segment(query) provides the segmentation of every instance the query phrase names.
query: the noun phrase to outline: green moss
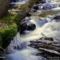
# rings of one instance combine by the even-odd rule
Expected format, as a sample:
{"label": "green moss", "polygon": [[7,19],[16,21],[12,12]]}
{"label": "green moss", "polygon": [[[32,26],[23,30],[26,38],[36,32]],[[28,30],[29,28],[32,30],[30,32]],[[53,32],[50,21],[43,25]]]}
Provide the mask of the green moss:
{"label": "green moss", "polygon": [[[6,37],[9,38],[10,35],[10,38],[11,38],[11,36],[13,37],[14,35],[16,35],[17,32],[17,25],[16,24],[13,24],[12,26],[10,25],[10,26],[8,26],[8,28],[3,28],[0,31],[3,37]],[[7,36],[8,36],[8,37]]]}
{"label": "green moss", "polygon": [[[14,22],[13,25],[9,25],[8,28],[0,28],[0,33],[2,37],[3,48],[5,48],[10,42],[17,33],[17,26]],[[1,39],[1,38],[0,37],[0,39]]]}
{"label": "green moss", "polygon": [[[1,23],[3,24],[7,24],[9,26],[7,27],[2,28],[4,27],[0,27],[0,43],[3,43],[2,44],[3,49],[4,48],[8,47],[7,46],[13,38],[17,33],[18,26],[17,26],[19,23],[18,19],[19,20],[16,16],[17,15],[12,16],[7,16],[1,19],[0,20]],[[16,23],[17,23],[17,24],[16,25]],[[2,41],[3,42],[1,42],[1,41]]]}

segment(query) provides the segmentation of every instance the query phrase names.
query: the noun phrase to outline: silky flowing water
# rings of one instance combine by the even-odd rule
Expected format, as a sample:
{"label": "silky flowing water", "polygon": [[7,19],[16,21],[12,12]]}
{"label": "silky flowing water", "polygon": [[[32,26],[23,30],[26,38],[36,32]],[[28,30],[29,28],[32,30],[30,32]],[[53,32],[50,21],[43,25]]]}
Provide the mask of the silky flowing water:
{"label": "silky flowing water", "polygon": [[[20,35],[19,31],[16,36],[15,38],[14,36],[14,40],[12,40],[10,44],[7,48],[7,51],[10,53],[5,55],[6,57],[6,59],[4,60],[47,60],[47,59],[41,56],[36,56],[37,53],[42,53],[37,50],[28,46],[29,43],[30,45],[30,41],[33,40],[39,39],[41,36],[41,32],[40,34],[41,29],[40,25],[41,21],[35,19],[38,17],[34,18],[36,17],[32,17],[32,21],[31,19],[30,22],[35,24],[36,25],[36,29],[33,31],[27,31],[26,29],[25,33],[26,34]],[[43,25],[43,22],[42,23]]]}

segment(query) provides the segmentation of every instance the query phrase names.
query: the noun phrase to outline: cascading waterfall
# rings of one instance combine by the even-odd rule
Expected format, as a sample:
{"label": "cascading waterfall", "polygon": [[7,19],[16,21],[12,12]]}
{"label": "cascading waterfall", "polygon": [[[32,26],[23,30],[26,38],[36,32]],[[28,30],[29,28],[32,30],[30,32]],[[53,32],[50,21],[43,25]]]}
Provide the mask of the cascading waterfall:
{"label": "cascading waterfall", "polygon": [[[43,29],[44,27],[43,28],[42,27],[40,27],[40,23],[42,23],[43,25],[46,26],[43,24],[43,22],[39,21],[38,19],[36,20],[37,17],[35,16],[35,17],[31,17],[32,18],[32,20],[30,20],[31,23],[34,23],[36,25],[36,29],[34,31],[30,31],[28,32],[28,31],[25,31],[26,32],[26,34],[20,35],[19,32],[17,33],[16,37],[14,38],[14,40],[11,41],[10,45],[8,47],[7,49],[11,53],[6,55],[6,59],[5,60],[47,60],[47,59],[41,56],[36,56],[36,53],[41,53],[40,51],[37,51],[36,49],[32,48],[27,45],[30,43],[31,40],[38,40],[39,38],[42,37],[41,32],[42,29],[45,30],[47,29],[48,30],[49,27],[46,28],[46,29]],[[52,23],[52,25],[55,25],[53,23],[55,23],[57,26],[55,26],[55,27],[59,28],[59,26],[57,24],[58,24],[57,22],[53,22],[53,21],[49,22],[46,23],[47,26],[50,26],[50,28],[52,28],[50,25],[47,25],[47,24],[51,24]],[[50,34],[50,36],[52,35],[55,38],[55,34],[54,35],[53,34]],[[49,30],[51,33],[53,30],[51,30],[51,31]],[[47,33],[49,37],[49,33]],[[54,28],[54,27],[53,27]],[[46,32],[46,31],[45,31]],[[58,31],[59,32],[59,31]]]}
{"label": "cascading waterfall", "polygon": [[[28,46],[28,45],[30,42],[30,40],[35,40],[40,38],[40,33],[39,32],[41,28],[38,27],[40,27],[38,23],[40,21],[36,20],[38,21],[34,20],[34,16],[31,21],[30,19],[30,22],[35,24],[37,26],[35,30],[25,34],[26,35],[20,35],[19,31],[16,36],[15,38],[14,36],[14,38],[11,42],[9,46],[8,45],[7,49],[9,53],[10,54],[6,54],[6,59],[4,60],[38,60],[42,59],[40,60],[45,59],[43,60],[47,59],[41,56],[36,56],[36,53],[41,53],[35,49]],[[26,31],[25,30],[25,32],[26,32]]]}
{"label": "cascading waterfall", "polygon": [[31,20],[28,22],[33,23],[36,25],[36,29],[34,31],[30,31],[26,30],[25,31],[26,34],[24,35],[20,35],[19,31],[16,36],[15,38],[14,36],[14,38],[11,42],[7,49],[8,50],[14,50],[14,47],[21,46],[19,45],[23,42],[29,42],[30,40],[34,40],[38,39],[42,36],[41,33],[41,27],[42,29],[41,25],[43,25],[47,22],[41,21],[43,22],[39,21],[39,20],[37,16],[35,16],[37,17],[31,16]]}
{"label": "cascading waterfall", "polygon": [[[29,31],[30,33],[28,33],[28,31],[25,31],[27,34],[26,35],[22,35],[21,37],[19,31],[16,36],[14,37],[14,39],[11,41],[10,45],[7,48],[8,51],[13,51],[14,50],[14,47],[20,46],[19,45],[23,42],[25,42],[25,41],[29,41],[33,39],[34,40],[34,39],[39,39],[40,38],[40,33],[39,32],[41,30],[40,25],[37,23],[40,22],[37,18],[39,17],[34,18],[34,16],[31,17],[32,20],[30,20],[30,23],[34,23],[36,25],[36,29],[34,31],[31,31],[31,32]],[[24,37],[24,36],[26,36]],[[36,36],[38,36],[36,37]],[[36,20],[37,19],[37,20]],[[35,36],[35,37],[34,36]],[[25,38],[25,39],[24,39]]]}

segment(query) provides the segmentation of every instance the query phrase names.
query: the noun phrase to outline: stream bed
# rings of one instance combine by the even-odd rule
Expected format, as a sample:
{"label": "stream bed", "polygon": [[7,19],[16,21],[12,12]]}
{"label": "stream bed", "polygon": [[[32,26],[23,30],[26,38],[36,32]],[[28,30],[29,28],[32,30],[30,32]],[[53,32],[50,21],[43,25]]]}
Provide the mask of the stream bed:
{"label": "stream bed", "polygon": [[[40,53],[42,53],[36,49],[29,47],[28,44],[30,44],[31,39],[32,41],[40,38],[41,34],[40,36],[41,32],[40,34],[41,28],[39,24],[40,22],[41,24],[41,21],[37,20],[33,17],[32,20],[29,21],[33,23],[36,25],[36,29],[33,31],[27,31],[26,29],[25,34],[20,35],[19,31],[16,36],[15,38],[14,36],[14,40],[12,40],[10,44],[7,48],[7,49],[9,53],[9,54],[4,55],[6,56],[6,59],[3,60],[48,60],[46,58],[42,56],[38,56],[35,54]],[[42,24],[43,24],[44,23],[42,23]]]}

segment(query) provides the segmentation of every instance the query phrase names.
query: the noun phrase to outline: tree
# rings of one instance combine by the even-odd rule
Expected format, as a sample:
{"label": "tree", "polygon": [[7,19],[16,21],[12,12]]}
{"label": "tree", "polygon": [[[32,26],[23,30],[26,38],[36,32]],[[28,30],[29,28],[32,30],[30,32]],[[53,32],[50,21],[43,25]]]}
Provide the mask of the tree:
{"label": "tree", "polygon": [[0,18],[6,14],[8,9],[10,0],[0,0]]}
{"label": "tree", "polygon": [[8,13],[8,9],[10,5],[9,4],[10,2],[15,1],[17,0],[0,0],[0,18],[1,18],[7,14]]}
{"label": "tree", "polygon": [[22,7],[16,17],[16,19],[15,19],[17,24],[19,24],[19,23],[22,19],[26,17],[27,13],[28,14],[32,7],[34,3],[35,3],[39,0],[27,0],[26,4]]}

